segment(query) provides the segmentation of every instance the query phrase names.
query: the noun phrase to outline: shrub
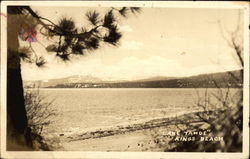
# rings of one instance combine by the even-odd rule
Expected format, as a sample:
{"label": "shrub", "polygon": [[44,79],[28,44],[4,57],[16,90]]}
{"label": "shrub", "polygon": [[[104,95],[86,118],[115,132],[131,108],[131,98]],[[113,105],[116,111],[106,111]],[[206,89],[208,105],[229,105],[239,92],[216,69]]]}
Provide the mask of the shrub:
{"label": "shrub", "polygon": [[[242,152],[242,121],[243,119],[242,90],[240,90],[240,94],[237,93],[238,97],[240,97],[233,107],[228,105],[233,102],[228,98],[224,98],[224,101],[222,96],[217,100],[222,104],[222,108],[214,110],[207,110],[207,107],[213,104],[209,100],[205,100],[206,102],[202,104],[198,102],[197,106],[202,108],[204,110],[198,113],[195,113],[195,118],[200,120],[200,124],[189,122],[181,121],[176,126],[180,132],[180,134],[184,134],[184,132],[206,132],[206,135],[199,135],[197,140],[191,141],[176,141],[172,140],[169,142],[171,149],[165,149],[165,151],[186,152],[194,151],[197,152]],[[199,140],[202,137],[212,138],[217,137],[223,137],[223,140],[217,141],[204,141]],[[191,134],[184,136],[190,138],[197,137],[197,135]],[[229,89],[223,94],[227,96]],[[177,135],[172,138],[178,137]],[[207,99],[206,97],[208,94],[204,97]]]}
{"label": "shrub", "polygon": [[26,89],[24,93],[24,96],[27,114],[29,131],[30,131],[30,135],[32,144],[32,147],[36,150],[50,150],[52,149],[51,145],[46,142],[43,136],[44,136],[44,127],[49,125],[53,122],[52,118],[56,116],[55,110],[52,108],[53,102],[55,100],[48,101],[44,95],[43,97],[40,93],[39,88],[33,88],[31,89]]}

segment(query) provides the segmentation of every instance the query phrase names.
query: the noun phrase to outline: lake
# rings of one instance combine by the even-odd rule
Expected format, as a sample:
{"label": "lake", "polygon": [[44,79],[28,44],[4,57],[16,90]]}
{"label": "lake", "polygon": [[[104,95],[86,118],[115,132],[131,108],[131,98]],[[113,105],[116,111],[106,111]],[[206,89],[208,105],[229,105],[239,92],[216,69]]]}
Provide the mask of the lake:
{"label": "lake", "polygon": [[[194,111],[198,111],[197,101],[204,102],[206,91],[206,89],[202,88],[197,89],[191,88],[80,88],[68,88],[46,89],[40,89],[40,94],[45,97],[46,101],[50,101],[54,99],[53,105],[50,107],[58,113],[53,119],[54,123],[49,126],[47,130],[54,133],[71,133],[89,129],[101,128],[135,122],[146,121],[155,118],[174,116]],[[214,88],[207,89],[207,91],[210,95],[209,100],[217,107],[221,105],[214,96],[217,95],[224,99],[225,92],[228,90],[224,89],[219,90]],[[229,96],[233,99],[237,96],[237,92],[242,89],[232,89],[230,91]]]}

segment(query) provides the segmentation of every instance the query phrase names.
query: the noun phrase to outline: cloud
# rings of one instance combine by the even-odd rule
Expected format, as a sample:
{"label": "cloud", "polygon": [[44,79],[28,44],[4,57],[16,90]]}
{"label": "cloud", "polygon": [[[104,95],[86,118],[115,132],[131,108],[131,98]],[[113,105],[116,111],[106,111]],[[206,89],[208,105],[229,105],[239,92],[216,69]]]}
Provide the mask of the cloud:
{"label": "cloud", "polygon": [[148,58],[141,59],[134,56],[131,56],[124,58],[111,65],[107,65],[100,59],[93,59],[85,61],[80,61],[71,65],[59,64],[56,66],[50,67],[46,69],[40,70],[42,69],[35,69],[22,64],[23,69],[23,73],[24,79],[32,80],[39,79],[59,78],[68,76],[73,75],[90,75],[104,79],[111,79],[115,80],[128,79],[126,80],[145,78],[152,76],[164,75],[169,76],[173,76],[177,70],[177,73],[180,67],[179,64],[174,61],[158,56],[152,56]]}
{"label": "cloud", "polygon": [[119,47],[123,49],[137,50],[143,48],[144,44],[144,43],[137,41],[123,41],[121,46]]}
{"label": "cloud", "polygon": [[125,32],[133,32],[135,30],[132,29],[130,25],[122,25],[124,26],[119,26],[120,30],[120,31]]}
{"label": "cloud", "polygon": [[158,56],[152,56],[148,58],[142,59],[138,58],[134,56],[130,56],[123,59],[119,62],[113,65],[102,65],[102,66],[99,72],[95,72],[95,75],[100,77],[104,77],[110,79],[123,79],[129,80],[146,78],[154,76],[174,76],[176,72],[180,72],[180,68],[181,68],[180,64],[175,61],[171,60]]}
{"label": "cloud", "polygon": [[190,76],[200,74],[210,73],[223,72],[234,70],[240,69],[238,68],[240,67],[231,66],[227,66],[219,64],[208,64],[210,65],[206,64],[208,65],[203,65],[190,68],[186,68],[185,72],[188,74],[185,76]]}
{"label": "cloud", "polygon": [[179,59],[175,59],[175,60],[156,55],[145,58],[139,58],[135,56],[128,56],[119,60],[114,63],[110,64],[105,63],[102,59],[87,59],[78,61],[73,63],[69,65],[62,63],[54,64],[53,66],[43,69],[32,67],[28,64],[22,64],[22,74],[24,80],[33,80],[40,79],[44,80],[52,78],[60,78],[69,76],[74,75],[89,75],[107,80],[130,80],[141,79],[156,76],[178,77],[184,76],[188,76],[206,73],[220,72],[230,70],[237,69],[237,67],[233,65],[218,64],[212,63],[208,63],[196,66],[188,67]]}

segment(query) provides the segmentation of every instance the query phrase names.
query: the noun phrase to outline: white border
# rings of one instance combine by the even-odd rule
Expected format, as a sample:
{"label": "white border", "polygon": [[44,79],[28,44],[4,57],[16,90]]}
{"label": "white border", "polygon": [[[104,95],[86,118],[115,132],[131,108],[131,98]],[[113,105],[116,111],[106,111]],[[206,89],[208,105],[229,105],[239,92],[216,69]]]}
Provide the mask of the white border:
{"label": "white border", "polygon": [[6,14],[7,5],[20,5],[43,6],[77,6],[96,7],[94,6],[103,7],[108,7],[112,5],[114,7],[122,6],[151,7],[183,8],[201,8],[240,9],[244,9],[244,60],[245,64],[244,73],[244,98],[243,102],[244,106],[244,120],[243,124],[244,128],[243,135],[243,153],[209,153],[199,152],[195,153],[175,152],[92,152],[70,151],[63,152],[63,151],[46,152],[12,151],[6,151],[6,82],[6,72],[7,60],[6,51],[7,46],[6,37],[7,37],[6,26],[7,26],[5,18],[1,16],[1,145],[0,143],[1,149],[0,157],[5,158],[125,158],[142,158],[146,159],[161,158],[212,158],[249,158],[249,130],[248,126],[249,120],[249,32],[248,28],[249,22],[249,6],[248,2],[174,2],[152,1],[76,1],[72,2],[68,1],[25,1],[5,1],[1,3],[1,13]]}
{"label": "white border", "polygon": [[[1,115],[0,113],[1,120],[0,118],[1,124],[1,131],[0,138],[1,144],[0,142],[1,149],[0,158],[3,156],[4,152],[3,150],[6,150],[6,126],[6,121],[7,115],[6,117],[7,112],[6,107],[6,100],[7,100],[6,96],[7,92],[6,93],[7,87],[7,79],[6,81],[7,75],[7,49],[4,48],[7,48],[7,38],[6,40],[7,34],[7,18],[2,16],[2,14],[1,16],[1,50],[0,48],[1,54],[1,63],[0,61],[1,67],[1,76],[0,86],[1,90],[0,94],[1,96],[0,103]],[[7,7],[4,7],[1,3],[1,14],[3,13],[3,14],[7,15],[6,12]],[[5,20],[3,19],[5,18]]]}
{"label": "white border", "polygon": [[1,2],[3,6],[10,5],[20,5],[41,6],[70,6],[101,7],[111,7],[109,6],[117,7],[125,6],[142,7],[148,7],[179,8],[217,8],[224,9],[228,8],[235,9],[239,9],[248,8],[248,3],[246,2],[236,2],[231,1],[227,2],[219,1],[210,2],[208,1],[202,2],[196,1],[198,2],[191,2],[185,1],[181,2],[173,1],[5,1]]}
{"label": "white border", "polygon": [[[243,84],[244,91],[243,89],[243,152],[246,153],[248,158],[250,157],[249,154],[249,123],[250,123],[249,119],[250,115],[249,110],[250,109],[249,104],[249,91],[250,87],[249,82],[249,74],[250,62],[250,58],[249,53],[250,55],[249,44],[250,40],[249,42],[250,35],[249,30],[250,22],[249,24],[250,12],[249,8],[250,2],[246,7],[244,11],[244,52],[244,79]],[[244,142],[244,141],[248,141],[246,142]]]}

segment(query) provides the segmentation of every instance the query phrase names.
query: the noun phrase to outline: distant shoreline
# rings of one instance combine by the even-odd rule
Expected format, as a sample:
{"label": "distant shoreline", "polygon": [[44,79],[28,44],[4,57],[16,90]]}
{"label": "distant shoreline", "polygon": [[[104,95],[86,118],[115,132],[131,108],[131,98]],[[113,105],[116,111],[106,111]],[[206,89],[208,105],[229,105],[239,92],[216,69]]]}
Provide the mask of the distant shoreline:
{"label": "distant shoreline", "polygon": [[48,80],[47,82],[39,81],[28,82],[28,81],[24,82],[24,87],[32,87],[39,86],[43,88],[243,88],[243,83],[242,79],[240,75],[242,70],[238,70],[236,71],[226,72],[220,73],[206,74],[188,77],[176,78],[165,77],[163,78],[158,77],[148,79],[131,81],[114,81],[110,82],[106,81],[107,82],[91,77],[86,78],[82,77],[76,78],[76,77],[57,79]]}

